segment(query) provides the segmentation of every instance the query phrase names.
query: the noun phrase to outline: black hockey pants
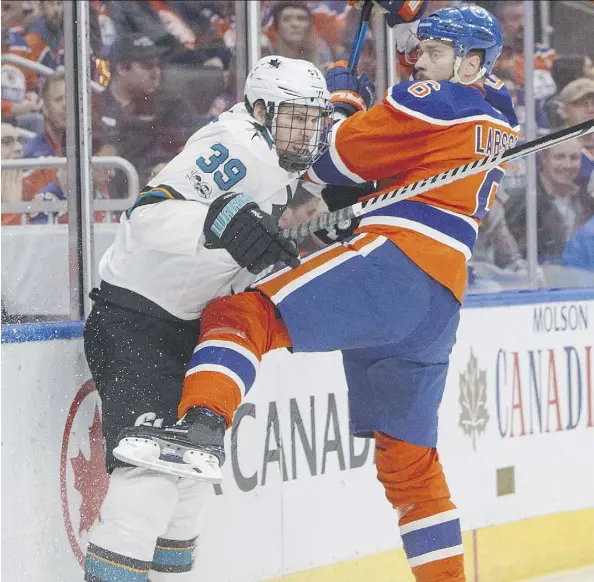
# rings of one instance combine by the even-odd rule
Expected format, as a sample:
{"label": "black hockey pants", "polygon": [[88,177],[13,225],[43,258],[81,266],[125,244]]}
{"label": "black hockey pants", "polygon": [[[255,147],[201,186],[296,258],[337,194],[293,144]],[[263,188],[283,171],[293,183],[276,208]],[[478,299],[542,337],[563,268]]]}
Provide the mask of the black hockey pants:
{"label": "black hockey pants", "polygon": [[184,321],[174,317],[152,302],[135,293],[103,282],[100,289],[94,289],[90,295],[95,302],[84,329],[84,342],[85,354],[95,383],[102,400],[102,418],[106,449],[107,470],[111,472],[117,466],[127,466],[113,457],[112,450],[117,444],[117,436],[123,428],[140,424],[158,426],[174,424],[177,420],[177,407],[181,394],[183,379],[199,335],[199,321]]}

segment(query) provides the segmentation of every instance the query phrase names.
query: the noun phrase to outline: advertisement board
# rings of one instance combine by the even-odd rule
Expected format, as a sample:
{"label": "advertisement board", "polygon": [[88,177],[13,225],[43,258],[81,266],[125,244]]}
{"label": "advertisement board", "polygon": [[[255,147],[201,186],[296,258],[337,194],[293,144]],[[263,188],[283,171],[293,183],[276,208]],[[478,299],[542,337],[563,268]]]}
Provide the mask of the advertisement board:
{"label": "advertisement board", "polygon": [[[235,416],[234,426],[228,433],[224,484],[212,488],[199,545],[196,580],[245,582],[277,579],[287,575],[374,556],[401,547],[396,516],[375,476],[373,441],[353,438],[349,435],[347,390],[339,354],[290,354],[284,350],[266,355],[257,381]],[[469,531],[551,514],[594,508],[594,464],[588,456],[594,449],[594,377],[592,348],[594,337],[594,301],[575,301],[463,310],[457,344],[452,355],[446,390],[440,410],[439,450],[464,530]],[[22,580],[64,581],[80,579],[85,545],[109,482],[104,470],[99,400],[84,360],[81,338],[2,344],[2,470],[3,576],[16,582]]]}

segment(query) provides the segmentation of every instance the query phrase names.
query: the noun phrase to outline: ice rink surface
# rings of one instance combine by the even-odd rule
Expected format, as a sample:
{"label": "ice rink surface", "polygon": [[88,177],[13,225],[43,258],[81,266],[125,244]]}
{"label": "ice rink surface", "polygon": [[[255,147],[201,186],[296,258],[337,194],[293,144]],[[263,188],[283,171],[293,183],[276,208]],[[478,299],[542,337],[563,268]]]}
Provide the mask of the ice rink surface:
{"label": "ice rink surface", "polygon": [[560,573],[549,575],[542,577],[526,579],[522,582],[594,582],[594,567],[590,567],[588,568]]}

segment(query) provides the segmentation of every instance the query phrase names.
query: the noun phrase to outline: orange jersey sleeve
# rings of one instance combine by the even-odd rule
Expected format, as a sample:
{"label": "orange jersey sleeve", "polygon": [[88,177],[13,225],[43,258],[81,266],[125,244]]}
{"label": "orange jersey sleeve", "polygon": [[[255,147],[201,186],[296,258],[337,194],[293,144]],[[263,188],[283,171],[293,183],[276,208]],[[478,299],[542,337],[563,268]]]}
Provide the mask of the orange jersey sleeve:
{"label": "orange jersey sleeve", "polygon": [[[376,180],[378,188],[376,194],[422,180],[485,156],[494,155],[516,144],[518,135],[517,128],[509,123],[506,117],[487,102],[481,89],[444,82],[427,81],[399,84],[388,90],[382,103],[365,112],[361,112],[336,124],[328,151],[308,173],[311,180],[320,183],[353,183]],[[422,195],[375,210],[362,218],[360,228],[361,232],[372,232],[389,237],[420,267],[451,290],[461,300],[466,278],[466,263],[470,258],[480,222],[490,207],[503,172],[502,168],[495,168],[449,185],[434,189]]]}

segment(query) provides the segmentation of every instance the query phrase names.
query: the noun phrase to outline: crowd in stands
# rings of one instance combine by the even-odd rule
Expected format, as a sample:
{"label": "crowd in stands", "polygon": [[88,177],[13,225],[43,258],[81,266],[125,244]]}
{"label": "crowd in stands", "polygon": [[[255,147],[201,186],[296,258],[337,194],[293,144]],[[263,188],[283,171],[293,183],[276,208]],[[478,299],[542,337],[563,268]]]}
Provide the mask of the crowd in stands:
{"label": "crowd in stands", "polygon": [[[181,149],[190,135],[237,102],[235,1],[231,0],[91,0],[90,7],[91,72],[95,87],[92,101],[93,155],[121,156],[131,162],[138,173],[141,186]],[[66,82],[64,73],[63,0],[2,0],[2,160],[65,155],[66,109]],[[554,264],[594,272],[594,133],[551,149],[538,156],[537,210],[539,263]],[[308,59],[324,70],[333,60],[348,58],[360,14],[344,0],[260,0],[261,18],[260,53]],[[526,160],[510,164],[491,211],[480,231],[475,258],[469,267],[472,290],[492,290],[526,285]],[[594,118],[594,54],[557,54],[549,46],[535,46],[534,77],[538,129],[541,134]],[[475,2],[495,11],[504,31],[505,47],[494,71],[512,92],[522,126],[525,122],[524,107],[523,2]],[[2,202],[65,199],[65,173],[56,169],[2,170]],[[301,186],[281,220],[281,226],[290,226],[328,209],[319,198]],[[94,171],[95,198],[127,198],[126,176],[120,171]],[[23,215],[2,213],[2,225],[66,222],[65,214],[40,213]],[[378,66],[372,25],[359,60],[359,70],[375,78]],[[428,12],[457,2],[430,0]],[[301,245],[310,251],[322,244],[312,236]],[[95,213],[95,220],[111,220],[105,214]],[[34,67],[23,66],[21,58],[30,61]],[[400,68],[400,80],[406,80],[406,72]]]}
{"label": "crowd in stands", "polygon": [[[591,134],[541,152],[536,156],[537,174],[536,195],[537,221],[537,250],[542,285],[553,286],[568,284],[594,285],[594,240],[591,236],[594,211],[594,136]],[[526,255],[527,251],[526,228],[527,189],[526,184],[526,157],[507,165],[505,177],[498,190],[493,207],[480,230],[474,256],[470,265],[471,289],[490,291],[527,287]],[[549,47],[537,44],[535,48],[533,80],[538,134],[542,135],[594,119],[594,68],[591,54],[558,54]],[[504,49],[493,71],[511,90],[523,135],[525,127],[524,84],[524,3],[520,1],[493,2],[489,7],[495,11],[504,31]],[[588,273],[567,278],[567,271],[559,271],[559,265]],[[543,276],[547,273],[561,273],[558,278]]]}

